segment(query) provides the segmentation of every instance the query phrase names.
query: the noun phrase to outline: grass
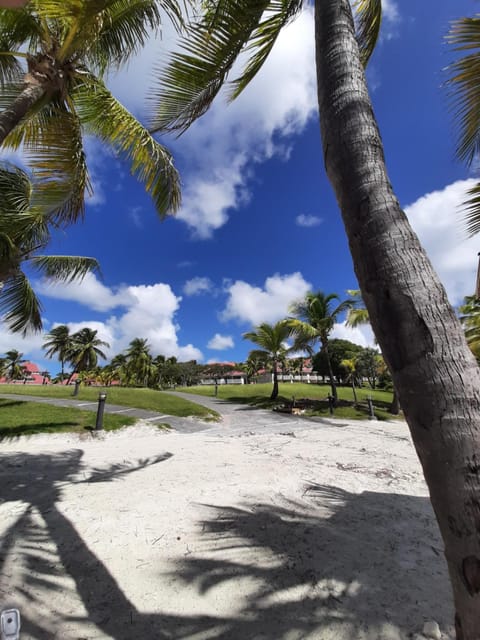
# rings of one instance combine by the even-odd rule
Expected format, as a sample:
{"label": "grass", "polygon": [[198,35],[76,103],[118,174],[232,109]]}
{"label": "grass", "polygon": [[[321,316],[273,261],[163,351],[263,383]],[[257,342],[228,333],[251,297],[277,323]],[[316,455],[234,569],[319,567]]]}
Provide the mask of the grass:
{"label": "grass", "polygon": [[[97,401],[99,392],[105,392],[107,396],[107,403],[117,405],[155,411],[159,413],[175,416],[184,417],[193,416],[208,420],[216,420],[219,416],[216,412],[186,399],[150,389],[142,389],[111,387],[85,387],[81,385],[76,400]],[[35,396],[72,399],[74,386],[46,385],[1,384],[0,393]]]}
{"label": "grass", "polygon": [[[5,399],[0,399],[0,440],[23,435],[29,435],[41,433],[68,432],[81,432],[94,428],[96,415],[94,412],[71,408],[57,407],[39,403]],[[104,414],[104,430],[114,430],[134,424],[136,420],[132,418],[109,414]]]}
{"label": "grass", "polygon": [[[291,404],[293,396],[297,400],[305,398],[311,400],[322,401],[311,410],[306,411],[306,415],[330,416],[327,399],[330,392],[330,386],[325,384],[289,383],[279,383],[279,397],[274,401],[269,400],[272,389],[272,383],[263,383],[261,384],[237,385],[224,385],[218,386],[218,398],[241,403],[245,403],[262,408],[276,407],[284,403]],[[358,406],[353,405],[354,399],[351,387],[339,386],[337,390],[339,399],[339,405],[334,411],[334,417],[357,419],[368,419],[367,397],[371,397],[374,404],[374,412],[377,418],[381,420],[393,419],[388,409],[393,397],[391,392],[380,390],[374,390],[364,387],[357,390]],[[214,386],[209,386],[182,387],[177,390],[187,393],[193,393],[210,397],[214,396]]]}

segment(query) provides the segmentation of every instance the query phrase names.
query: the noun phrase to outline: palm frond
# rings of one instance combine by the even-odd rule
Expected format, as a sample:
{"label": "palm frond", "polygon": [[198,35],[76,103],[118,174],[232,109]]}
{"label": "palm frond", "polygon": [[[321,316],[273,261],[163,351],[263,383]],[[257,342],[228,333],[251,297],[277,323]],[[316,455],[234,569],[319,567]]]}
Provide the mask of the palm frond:
{"label": "palm frond", "polygon": [[99,271],[99,264],[96,259],[88,257],[51,255],[49,256],[34,256],[27,261],[44,276],[47,278],[51,278],[57,281],[70,282],[74,280],[83,279],[87,273],[94,271]]}
{"label": "palm frond", "polygon": [[35,187],[32,196],[32,207],[38,207],[49,212],[52,220],[59,224],[69,224],[84,216],[85,194],[91,192],[85,155],[83,147],[81,124],[75,112],[70,110],[60,103],[54,103],[45,106],[15,128],[4,142],[6,146],[17,148],[22,144],[34,176]]}
{"label": "palm frond", "polygon": [[[157,32],[161,24],[161,16],[157,2],[153,0],[115,0],[114,2],[110,2],[102,17],[102,25],[98,36],[86,52],[86,61],[91,61],[102,75],[107,67],[117,68],[126,63],[131,56],[137,53],[143,48],[151,34]],[[79,35],[83,38],[83,29]]]}
{"label": "palm frond", "polygon": [[462,203],[462,207],[464,207],[465,217],[467,228],[467,233],[471,236],[475,235],[480,232],[480,183],[477,183],[475,186],[467,191],[468,199]]}
{"label": "palm frond", "polygon": [[238,56],[251,39],[254,32],[258,29],[262,14],[270,6],[268,0],[246,0],[239,2],[232,0],[220,0],[215,3],[215,10],[208,12],[206,18],[190,27],[186,36],[181,40],[181,51],[173,53],[170,62],[164,71],[160,72],[158,85],[151,97],[156,105],[152,120],[152,131],[177,131],[181,134],[198,118],[206,112],[223,85],[226,78]]}
{"label": "palm frond", "polygon": [[0,211],[2,219],[0,221],[0,228],[3,228],[2,222],[10,215],[17,217],[19,213],[26,211],[29,207],[32,190],[29,178],[25,171],[7,162],[0,161]]}
{"label": "palm frond", "polygon": [[130,164],[131,171],[144,185],[146,190],[152,197],[158,213],[162,217],[177,210],[180,204],[180,192],[179,175],[173,164],[172,156],[165,147],[158,143],[133,115],[116,100],[101,81],[89,76],[80,81],[71,93],[81,121],[88,131],[110,145],[120,156]]}
{"label": "palm frond", "polygon": [[379,37],[382,18],[382,0],[355,0],[354,4],[354,8],[356,15],[356,36],[359,47],[362,64],[366,67],[375,47]]}
{"label": "palm frond", "polygon": [[21,82],[24,72],[22,67],[13,54],[7,53],[3,53],[0,48],[0,86],[2,89],[7,85],[13,83],[17,85]]}
{"label": "palm frond", "polygon": [[467,51],[471,52],[452,63],[447,69],[449,76],[447,83],[454,113],[454,118],[459,132],[456,152],[458,157],[470,164],[480,151],[480,84],[477,80],[480,76],[480,17],[464,18],[454,21],[446,40],[452,45],[454,51],[461,52]]}
{"label": "palm frond", "polygon": [[29,330],[38,331],[42,330],[41,304],[24,273],[19,270],[16,274],[7,280],[0,291],[0,311],[6,315],[2,318],[12,332],[21,332],[24,336]]}
{"label": "palm frond", "polygon": [[26,44],[29,51],[36,50],[42,39],[42,31],[41,22],[30,6],[19,9],[0,9],[0,52],[12,52],[24,49]]}

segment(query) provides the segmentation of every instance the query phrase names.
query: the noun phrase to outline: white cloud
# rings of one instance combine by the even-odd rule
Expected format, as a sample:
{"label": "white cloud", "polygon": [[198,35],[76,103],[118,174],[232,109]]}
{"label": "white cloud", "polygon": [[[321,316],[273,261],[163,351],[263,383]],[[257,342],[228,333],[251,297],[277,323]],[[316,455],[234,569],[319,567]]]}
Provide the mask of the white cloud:
{"label": "white cloud", "polygon": [[323,219],[317,216],[306,214],[299,214],[295,220],[297,225],[303,227],[307,227],[307,228],[316,226],[320,225],[323,221]]}
{"label": "white cloud", "polygon": [[216,333],[213,338],[211,338],[206,347],[213,350],[225,350],[234,347],[234,342],[232,336],[227,336]]}
{"label": "white cloud", "polygon": [[382,16],[384,20],[388,23],[393,24],[398,23],[400,19],[400,15],[397,3],[395,0],[382,0]]}
{"label": "white cloud", "polygon": [[456,182],[447,186],[442,190],[432,192],[425,195],[412,204],[406,207],[405,211],[413,227],[429,256],[447,291],[448,296],[452,304],[456,305],[461,302],[464,296],[474,294],[476,272],[478,261],[477,255],[479,247],[478,237],[467,238],[463,216],[460,209],[461,204],[465,201],[467,190],[476,184],[476,180],[470,179]]}
{"label": "white cloud", "polygon": [[330,335],[330,339],[334,338],[347,340],[364,347],[376,347],[374,334],[369,324],[361,327],[352,328],[346,325],[346,321],[342,323],[336,323]]}
{"label": "white cloud", "polygon": [[228,298],[226,306],[221,315],[222,320],[234,319],[256,325],[262,322],[276,322],[287,315],[289,307],[293,301],[300,299],[311,289],[311,285],[305,281],[301,273],[297,272],[289,275],[275,275],[266,279],[265,283],[263,288],[251,285],[243,281],[237,281],[227,287]]}
{"label": "white cloud", "polygon": [[23,338],[21,334],[10,332],[4,323],[0,322],[0,357],[6,352],[14,349],[26,354],[28,354],[28,359],[44,359],[44,353],[42,349],[44,335],[40,333],[34,333],[28,334]]}
{"label": "white cloud", "polygon": [[142,211],[143,211],[143,207],[139,206],[131,207],[128,211],[128,215],[136,228],[142,229],[144,225],[143,222],[141,215]]}
{"label": "white cloud", "polygon": [[[186,223],[197,237],[206,238],[226,223],[231,212],[249,198],[249,180],[252,164],[276,155],[287,159],[290,148],[290,137],[300,132],[317,109],[314,45],[313,11],[308,7],[297,19],[282,32],[270,56],[259,75],[234,103],[227,106],[224,96],[220,96],[209,112],[188,131],[180,140],[169,143],[175,156],[182,155],[185,167],[184,176],[183,205],[176,218]],[[160,60],[165,60],[165,41],[149,42],[147,47],[129,67],[127,83],[123,72],[110,80],[109,84],[114,92],[129,108],[138,113],[145,112],[146,88],[153,86],[153,75],[149,70]],[[167,25],[166,39],[171,41],[171,34]]]}
{"label": "white cloud", "polygon": [[188,296],[200,295],[201,294],[212,290],[213,284],[208,277],[195,277],[185,282],[183,289],[183,292]]}
{"label": "white cloud", "polygon": [[113,291],[101,283],[93,273],[87,273],[83,280],[74,282],[68,284],[56,282],[49,280],[41,281],[36,284],[36,290],[39,294],[56,299],[75,301],[92,309],[98,311],[106,311],[126,304],[125,290]]}
{"label": "white cloud", "polygon": [[[110,349],[105,349],[109,356],[124,350],[131,340],[137,337],[147,338],[153,353],[168,356],[175,356],[180,360],[203,359],[203,353],[192,344],[179,345],[177,333],[179,328],[174,319],[182,298],[175,296],[169,284],[159,283],[152,285],[123,286],[114,291],[103,285],[92,274],[88,279],[86,286],[64,285],[60,288],[55,288],[53,297],[66,300],[74,300],[96,310],[105,311],[119,307],[125,309],[101,322],[87,320],[69,325],[75,330],[86,325],[99,331],[99,336],[110,344]],[[52,290],[46,286],[42,292],[46,296],[52,296]]]}

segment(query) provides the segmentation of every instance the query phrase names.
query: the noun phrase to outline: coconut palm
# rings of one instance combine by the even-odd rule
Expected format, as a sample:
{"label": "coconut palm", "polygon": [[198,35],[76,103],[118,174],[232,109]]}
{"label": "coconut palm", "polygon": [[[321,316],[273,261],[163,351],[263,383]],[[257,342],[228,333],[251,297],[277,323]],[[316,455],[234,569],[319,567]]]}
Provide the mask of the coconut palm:
{"label": "coconut palm", "polygon": [[[457,156],[470,166],[477,157],[480,149],[480,95],[479,91],[480,27],[480,16],[471,17],[464,17],[453,22],[447,38],[454,51],[463,54],[448,68],[449,76],[447,84],[449,88],[458,131]],[[480,182],[468,191],[468,198],[465,203],[466,211],[467,230],[472,236],[480,231]]]}
{"label": "coconut palm", "polygon": [[464,298],[464,304],[459,309],[461,314],[460,319],[464,327],[467,341],[473,353],[478,360],[480,360],[480,299],[475,296],[469,296]]}
{"label": "coconut palm", "polygon": [[107,347],[111,346],[107,342],[103,341],[97,337],[98,331],[85,326],[78,332],[72,335],[71,341],[71,345],[69,350],[68,359],[74,366],[74,373],[86,372],[90,371],[96,367],[98,362],[98,358],[106,359],[106,356],[100,347]]}
{"label": "coconut palm", "polygon": [[0,309],[5,313],[4,320],[11,330],[25,333],[29,330],[38,330],[42,329],[41,305],[22,267],[29,267],[45,278],[63,282],[70,282],[76,279],[82,279],[87,272],[98,269],[98,262],[93,258],[69,256],[50,256],[38,254],[49,245],[51,221],[50,214],[38,206],[32,207],[38,188],[37,182],[32,185],[26,173],[18,168],[6,163],[0,163]]}
{"label": "coconut palm", "polygon": [[345,369],[346,375],[346,381],[350,383],[352,388],[355,406],[358,402],[356,391],[356,387],[355,382],[358,376],[357,365],[357,359],[354,357],[350,358],[346,358],[341,361],[341,366]]}
{"label": "coconut palm", "polygon": [[294,338],[293,351],[308,351],[312,356],[315,345],[319,344],[326,357],[334,406],[338,403],[338,395],[328,349],[329,336],[341,314],[348,310],[352,303],[349,299],[339,302],[339,296],[333,293],[327,294],[320,291],[307,293],[304,299],[293,304],[290,309],[290,313],[295,317],[288,318],[288,325]]}
{"label": "coconut palm", "polygon": [[45,335],[44,340],[43,347],[46,351],[45,356],[51,358],[57,355],[61,365],[61,372],[62,380],[64,376],[65,363],[68,359],[71,347],[72,339],[68,325],[60,325],[51,329],[50,332]]}
{"label": "coconut palm", "polygon": [[[350,297],[353,303],[352,307],[348,310],[347,315],[346,325],[353,328],[370,323],[369,313],[364,304],[360,290],[356,289],[357,290],[347,290],[347,293]],[[395,384],[393,387],[393,396],[389,411],[392,415],[398,415],[400,412],[400,407],[399,398]]]}
{"label": "coconut palm", "polygon": [[102,79],[107,70],[120,70],[141,49],[152,32],[158,34],[162,10],[177,26],[182,19],[176,0],[48,0],[31,0],[22,10],[0,9],[0,145],[13,148],[23,145],[41,185],[41,198],[48,200],[59,221],[68,222],[76,220],[83,212],[85,190],[90,188],[83,144],[84,133],[94,135],[130,164],[131,170],[144,185],[160,215],[175,211],[179,204],[179,180],[170,155],[108,90]]}
{"label": "coconut palm", "polygon": [[135,338],[130,343],[125,353],[126,359],[126,367],[129,374],[129,378],[133,380],[135,385],[147,386],[148,382],[148,378],[152,371],[153,362],[149,344],[147,339]]}
{"label": "coconut palm", "polygon": [[[480,590],[478,586],[478,564],[480,556],[480,539],[477,534],[477,510],[469,506],[480,502],[480,474],[465,472],[480,455],[480,370],[466,343],[460,323],[427,256],[401,208],[388,177],[381,138],[363,72],[381,29],[381,0],[357,0],[358,20],[354,20],[350,0],[314,0],[318,97],[323,153],[327,174],[335,192],[347,234],[355,270],[372,326],[402,400],[402,406],[420,459],[444,543],[454,596],[458,634],[464,640],[477,640],[480,627]],[[230,84],[232,98],[238,95],[262,67],[282,27],[297,15],[303,4],[302,0],[242,0],[208,0],[206,16],[187,33],[183,51],[177,52],[161,77],[154,125],[160,130],[183,131],[209,108],[240,54],[248,54],[246,65]],[[471,114],[470,122],[478,122],[478,56],[470,59],[470,73],[457,75],[468,89],[458,112]],[[474,134],[467,140],[479,140]]]}
{"label": "coconut palm", "polygon": [[5,353],[4,366],[4,370],[6,371],[8,379],[13,380],[22,379],[24,375],[24,369],[22,365],[26,360],[22,358],[24,354],[14,349]]}
{"label": "coconut palm", "polygon": [[243,334],[243,338],[252,342],[262,348],[261,349],[253,350],[248,354],[248,360],[258,360],[271,364],[273,375],[273,387],[270,399],[273,400],[277,398],[279,390],[278,381],[278,368],[284,357],[287,351],[286,342],[289,336],[290,332],[289,328],[283,320],[273,325],[266,323],[259,324],[254,330]]}

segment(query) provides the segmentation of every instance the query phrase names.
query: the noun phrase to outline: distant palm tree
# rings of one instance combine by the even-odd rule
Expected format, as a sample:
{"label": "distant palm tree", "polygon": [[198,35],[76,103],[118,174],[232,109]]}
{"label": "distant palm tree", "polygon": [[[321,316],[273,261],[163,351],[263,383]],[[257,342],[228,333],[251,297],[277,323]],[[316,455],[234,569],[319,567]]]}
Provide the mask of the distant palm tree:
{"label": "distant palm tree", "polygon": [[24,368],[22,365],[26,360],[22,358],[24,354],[17,350],[11,350],[6,352],[5,357],[5,369],[7,373],[7,377],[11,380],[23,379],[24,374]]}
{"label": "distant palm tree", "polygon": [[22,146],[28,153],[31,166],[40,180],[42,193],[50,199],[59,222],[73,222],[84,213],[84,192],[90,189],[83,139],[85,133],[96,136],[129,164],[131,169],[152,197],[158,213],[162,216],[177,209],[180,201],[179,179],[170,154],[110,92],[103,80],[106,71],[119,71],[143,47],[151,34],[159,32],[162,12],[178,26],[183,20],[176,0],[71,0],[57,1],[31,0],[22,10],[0,9],[0,145],[15,148]]}
{"label": "distant palm tree", "polygon": [[5,313],[4,319],[11,330],[25,333],[29,330],[38,330],[42,329],[41,305],[23,268],[27,266],[46,278],[62,282],[82,279],[87,272],[98,269],[98,264],[95,258],[67,256],[50,256],[39,254],[50,243],[50,230],[52,223],[47,203],[37,199],[39,187],[37,182],[31,183],[28,176],[23,170],[1,161],[0,166],[0,310]]}
{"label": "distant palm tree", "polygon": [[469,296],[464,298],[464,304],[459,309],[461,315],[460,319],[463,325],[468,345],[479,362],[480,360],[480,299],[475,296]]}
{"label": "distant palm tree", "polygon": [[78,332],[72,335],[71,344],[68,355],[68,359],[74,366],[74,373],[78,373],[92,370],[97,366],[98,358],[106,359],[106,356],[100,347],[107,347],[111,346],[106,342],[101,340],[97,337],[98,331],[85,327]]}
{"label": "distant palm tree", "polygon": [[327,294],[319,291],[307,293],[303,301],[292,304],[290,311],[293,316],[288,319],[287,323],[294,338],[294,344],[292,349],[300,351],[307,350],[312,356],[314,347],[318,342],[326,357],[334,405],[338,404],[338,396],[331,363],[328,347],[329,336],[340,315],[353,306],[350,299],[337,303],[340,297],[335,293]]}
{"label": "distant palm tree", "polygon": [[147,386],[149,376],[152,372],[153,360],[150,351],[150,347],[147,339],[135,338],[130,343],[125,353],[127,364],[127,368],[129,372],[130,376],[137,385]]}
{"label": "distant palm tree", "polygon": [[63,380],[64,374],[64,367],[65,363],[68,359],[72,341],[72,336],[69,327],[66,325],[60,325],[50,330],[50,332],[45,336],[44,341],[43,348],[46,349],[46,357],[51,358],[57,354],[61,365],[61,375]]}
{"label": "distant palm tree", "polygon": [[[370,324],[370,319],[368,311],[365,306],[360,290],[357,289],[353,290],[347,290],[347,293],[350,297],[353,303],[352,307],[348,310],[347,315],[346,325],[352,328],[367,324]],[[398,415],[400,411],[400,406],[398,394],[395,385],[393,385],[393,396],[389,411],[392,415]]]}
{"label": "distant palm tree", "polygon": [[273,387],[270,399],[273,400],[277,398],[279,390],[278,383],[278,367],[285,355],[287,348],[285,344],[290,334],[290,329],[284,321],[280,321],[273,325],[267,323],[263,323],[259,325],[252,331],[243,334],[243,338],[248,340],[261,347],[261,349],[253,350],[249,353],[248,359],[260,360],[266,363],[270,363],[272,367],[273,377]]}

